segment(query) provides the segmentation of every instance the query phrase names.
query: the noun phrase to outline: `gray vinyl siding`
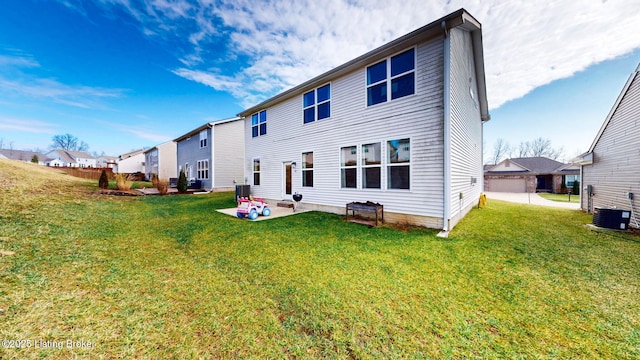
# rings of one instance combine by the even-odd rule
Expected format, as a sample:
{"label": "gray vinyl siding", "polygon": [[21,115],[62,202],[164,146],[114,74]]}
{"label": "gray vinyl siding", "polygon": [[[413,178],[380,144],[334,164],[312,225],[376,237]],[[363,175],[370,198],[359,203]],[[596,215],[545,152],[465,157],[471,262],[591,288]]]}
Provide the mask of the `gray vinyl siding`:
{"label": "gray vinyl siding", "polygon": [[244,126],[243,121],[240,120],[214,125],[213,130],[213,160],[209,165],[213,170],[213,185],[215,188],[226,187],[232,187],[237,183],[242,185],[244,174],[243,170],[244,154]]}
{"label": "gray vinyl siding", "polygon": [[[640,74],[636,71],[632,76],[631,83],[611,115],[602,132],[592,149],[593,157],[593,164],[582,166],[582,190],[587,185],[593,185],[592,206],[588,209],[587,196],[582,196],[582,208],[592,210],[593,207],[616,207],[621,209],[631,209],[640,222],[640,168]],[[631,204],[626,195],[629,191],[634,193],[634,205],[632,210]]]}
{"label": "gray vinyl siding", "polygon": [[[470,205],[477,202],[483,187],[482,156],[482,124],[478,102],[478,95],[471,36],[470,32],[454,27],[449,34],[451,43],[450,50],[450,68],[451,118],[451,137],[450,141],[451,161],[451,191],[449,195],[451,200],[451,212],[449,216],[453,219],[464,214],[465,209],[469,209]],[[472,184],[471,178],[475,178],[475,184]]]}
{"label": "gray vinyl siding", "polygon": [[177,143],[177,163],[178,175],[180,170],[181,169],[185,169],[185,164],[188,163],[191,169],[191,174],[186,173],[187,179],[197,179],[197,161],[205,160],[209,160],[209,178],[201,180],[202,187],[209,189],[212,187],[212,174],[211,167],[213,162],[212,159],[212,142],[211,129],[207,128],[207,146],[200,149],[200,143],[199,132],[197,132]]}
{"label": "gray vinyl siding", "polygon": [[[283,193],[284,172],[283,163],[293,161],[298,163],[293,175],[293,191],[304,194],[303,202],[321,205],[342,206],[351,201],[371,201],[383,203],[386,211],[442,218],[443,194],[443,39],[436,39],[417,45],[416,76],[416,94],[368,107],[366,103],[366,91],[365,68],[331,80],[331,117],[304,125],[302,96],[294,96],[267,109],[267,135],[252,138],[250,114],[245,120],[246,153],[245,158],[245,176],[247,183],[253,185],[252,160],[259,157],[261,163],[261,185],[251,187],[254,195],[272,199],[288,198]],[[340,184],[340,147],[393,140],[410,137],[411,149],[410,190],[384,190],[387,180],[384,165],[382,172],[383,189],[341,189]],[[314,152],[314,187],[302,187],[302,152]],[[358,168],[357,183],[361,185],[361,168]],[[387,158],[383,150],[383,164]]]}

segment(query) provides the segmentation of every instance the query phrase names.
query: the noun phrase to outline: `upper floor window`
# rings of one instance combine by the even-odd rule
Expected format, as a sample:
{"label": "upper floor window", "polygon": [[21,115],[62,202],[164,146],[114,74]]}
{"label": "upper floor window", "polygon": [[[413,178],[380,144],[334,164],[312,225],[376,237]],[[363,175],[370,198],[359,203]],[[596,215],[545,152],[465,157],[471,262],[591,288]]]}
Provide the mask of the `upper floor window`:
{"label": "upper floor window", "polygon": [[200,132],[199,134],[200,148],[207,147],[207,140],[208,134],[207,136],[207,131],[206,129],[201,131]]}
{"label": "upper floor window", "polygon": [[330,117],[330,100],[331,96],[330,91],[330,84],[328,84],[303,94],[303,119],[304,123],[308,123]]}
{"label": "upper floor window", "polygon": [[266,135],[267,131],[267,123],[266,125],[267,117],[266,110],[264,110],[252,115],[252,137],[256,137]]}
{"label": "upper floor window", "polygon": [[367,86],[367,106],[369,106],[410,95],[415,93],[415,48],[391,57],[366,68]]}

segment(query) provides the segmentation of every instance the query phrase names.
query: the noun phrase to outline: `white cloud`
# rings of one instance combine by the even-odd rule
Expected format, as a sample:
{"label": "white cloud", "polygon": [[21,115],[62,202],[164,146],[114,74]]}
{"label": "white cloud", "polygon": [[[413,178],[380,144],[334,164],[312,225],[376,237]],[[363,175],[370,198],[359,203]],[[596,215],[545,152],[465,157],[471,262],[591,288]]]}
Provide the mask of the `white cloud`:
{"label": "white cloud", "polygon": [[101,107],[100,99],[121,97],[126,91],[122,89],[109,89],[96,87],[67,85],[59,82],[53,79],[41,78],[35,78],[14,80],[3,78],[0,74],[0,94],[4,94],[10,96],[22,95],[34,98],[45,98],[57,103],[82,108],[92,108]]}
{"label": "white cloud", "polygon": [[640,46],[640,2],[636,0],[528,1],[476,0],[467,1],[421,0],[389,1],[341,0],[309,1],[274,0],[270,1],[238,0],[223,2],[211,0],[152,0],[136,6],[128,0],[99,0],[104,7],[119,6],[140,22],[141,30],[149,36],[182,37],[182,48],[176,56],[186,67],[174,70],[176,75],[231,93],[246,106],[274,95],[288,87],[292,87],[464,6],[483,26],[484,54],[490,108],[496,108],[508,101],[521,97],[538,87],[579,72],[594,64],[626,54]]}
{"label": "white cloud", "polygon": [[0,116],[0,129],[8,131],[17,131],[29,133],[54,134],[55,132],[56,124],[49,123],[37,120]]}

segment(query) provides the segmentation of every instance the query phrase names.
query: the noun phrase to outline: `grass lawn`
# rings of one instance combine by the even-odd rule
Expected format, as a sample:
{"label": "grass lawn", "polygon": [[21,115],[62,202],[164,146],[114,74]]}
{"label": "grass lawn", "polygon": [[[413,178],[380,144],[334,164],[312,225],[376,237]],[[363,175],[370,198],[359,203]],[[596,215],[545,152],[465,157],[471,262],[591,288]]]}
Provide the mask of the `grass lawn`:
{"label": "grass lawn", "polygon": [[578,195],[571,195],[569,199],[569,195],[565,194],[557,194],[543,193],[539,193],[540,196],[546,199],[559,202],[564,202],[579,203],[580,201],[580,196]]}
{"label": "grass lawn", "polygon": [[[0,350],[1,359],[134,358],[515,358],[571,358],[634,359],[640,357],[640,240],[637,235],[614,232],[595,232],[584,226],[592,217],[575,211],[489,201],[486,209],[474,210],[444,239],[436,237],[436,232],[424,229],[400,230],[388,227],[371,228],[344,222],[340,216],[313,212],[255,223],[219,214],[214,209],[234,206],[233,194],[120,197],[96,195],[97,183],[73,178],[35,165],[0,160],[0,249],[5,255],[0,256],[0,340],[26,340],[21,349],[10,348],[16,343],[3,341]],[[68,347],[68,340],[84,346]]]}

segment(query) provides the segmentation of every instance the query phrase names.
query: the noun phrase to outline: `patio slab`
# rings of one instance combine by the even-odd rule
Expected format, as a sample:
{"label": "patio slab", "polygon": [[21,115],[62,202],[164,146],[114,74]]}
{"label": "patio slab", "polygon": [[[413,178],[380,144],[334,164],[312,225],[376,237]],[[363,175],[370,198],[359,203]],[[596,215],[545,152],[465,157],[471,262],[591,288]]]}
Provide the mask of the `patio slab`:
{"label": "patio slab", "polygon": [[[270,216],[264,217],[266,216],[259,216],[255,221],[259,221],[272,219],[302,213],[310,211],[310,210],[301,209],[300,206],[294,213],[292,208],[276,207],[268,207],[272,210]],[[235,206],[234,208],[220,209],[217,210],[218,212],[235,217],[237,217],[236,214],[237,209]]]}

